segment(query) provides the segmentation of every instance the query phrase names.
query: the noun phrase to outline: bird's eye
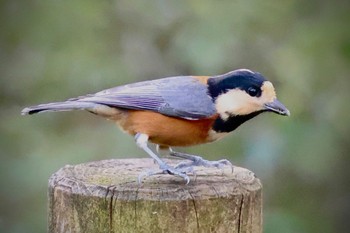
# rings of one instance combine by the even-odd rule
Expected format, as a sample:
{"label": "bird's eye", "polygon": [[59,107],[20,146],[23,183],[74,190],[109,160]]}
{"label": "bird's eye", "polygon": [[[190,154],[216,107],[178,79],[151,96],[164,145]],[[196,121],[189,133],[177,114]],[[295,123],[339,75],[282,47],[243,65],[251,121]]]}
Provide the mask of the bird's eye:
{"label": "bird's eye", "polygon": [[254,97],[258,95],[258,90],[254,87],[249,87],[247,91],[250,96]]}

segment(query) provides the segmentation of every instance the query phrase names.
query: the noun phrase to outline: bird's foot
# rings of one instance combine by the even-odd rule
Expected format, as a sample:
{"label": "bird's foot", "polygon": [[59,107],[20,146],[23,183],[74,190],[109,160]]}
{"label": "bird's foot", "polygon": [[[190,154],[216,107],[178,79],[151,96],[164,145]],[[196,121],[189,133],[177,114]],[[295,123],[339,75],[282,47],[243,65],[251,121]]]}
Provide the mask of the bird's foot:
{"label": "bird's foot", "polygon": [[190,179],[188,175],[186,174],[191,173],[195,174],[194,173],[193,168],[191,167],[175,168],[165,163],[163,163],[160,165],[160,169],[162,169],[157,171],[151,170],[142,172],[138,177],[138,183],[140,184],[142,183],[142,179],[148,177],[155,175],[163,174],[167,174],[171,175],[178,176],[184,179],[186,183],[186,186],[190,181]]}
{"label": "bird's foot", "polygon": [[206,160],[198,156],[197,156],[196,160],[189,162],[182,162],[176,165],[175,168],[177,169],[181,169],[188,168],[192,170],[194,169],[190,167],[198,166],[209,167],[215,167],[219,169],[223,169],[222,168],[227,165],[232,167],[232,172],[234,167],[231,162],[225,159],[220,160],[216,161],[212,161]]}
{"label": "bird's foot", "polygon": [[143,178],[159,174],[168,174],[178,176],[182,178],[186,181],[186,184],[188,184],[190,180],[188,175],[185,173],[191,172],[191,168],[189,168],[177,169],[167,164],[162,160],[160,159],[158,155],[153,152],[148,146],[148,143],[149,137],[147,134],[137,133],[135,136],[136,144],[152,157],[152,159],[158,163],[161,171],[150,171],[142,172],[138,177],[138,183],[140,184]]}
{"label": "bird's foot", "polygon": [[213,167],[220,169],[223,169],[224,166],[230,166],[233,172],[234,167],[230,161],[226,159],[224,159],[216,161],[212,161],[206,160],[199,156],[186,154],[172,151],[171,155],[189,160],[191,161],[189,162],[182,162],[176,165],[174,169],[188,169],[192,171],[194,170],[193,168],[194,166]]}

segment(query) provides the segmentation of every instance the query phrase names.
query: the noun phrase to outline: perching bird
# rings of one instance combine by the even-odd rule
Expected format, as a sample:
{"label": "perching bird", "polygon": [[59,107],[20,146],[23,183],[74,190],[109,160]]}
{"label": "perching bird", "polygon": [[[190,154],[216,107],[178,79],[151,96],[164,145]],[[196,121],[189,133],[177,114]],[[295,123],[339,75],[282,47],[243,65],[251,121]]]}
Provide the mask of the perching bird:
{"label": "perching bird", "polygon": [[[149,172],[139,176],[139,183],[143,176],[149,176],[161,173],[165,173],[179,176],[189,182],[188,172],[193,171],[193,166],[219,167],[232,164],[227,160],[209,161],[197,156],[173,151],[170,147],[181,146],[189,146],[216,141],[234,130],[243,123],[264,112],[272,112],[286,116],[290,114],[287,108],[277,100],[275,91],[272,83],[268,81],[259,73],[244,69],[239,69],[222,75],[212,76],[178,76],[140,82],[116,87],[92,94],[70,99],[66,101],[43,104],[22,109],[22,114],[32,114],[49,111],[56,111],[85,110],[116,122],[124,131],[135,137],[136,144],[152,157],[159,165],[161,172]],[[163,148],[169,148],[170,155],[190,160],[190,163],[181,163],[174,167],[167,164],[147,145],[149,141]]]}

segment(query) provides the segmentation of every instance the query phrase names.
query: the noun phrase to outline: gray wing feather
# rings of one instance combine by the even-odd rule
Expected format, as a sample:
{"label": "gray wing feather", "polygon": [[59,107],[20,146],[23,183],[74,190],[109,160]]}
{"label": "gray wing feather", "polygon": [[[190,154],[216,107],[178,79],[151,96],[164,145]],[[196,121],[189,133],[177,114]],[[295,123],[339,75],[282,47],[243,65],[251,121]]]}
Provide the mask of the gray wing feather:
{"label": "gray wing feather", "polygon": [[107,105],[113,107],[140,110],[148,110],[158,112],[165,115],[189,119],[199,119],[211,116],[216,113],[214,104],[207,92],[207,86],[190,76],[180,76],[176,77],[173,77],[141,82],[117,87],[109,89],[93,94],[69,100],[72,101],[90,102]]}

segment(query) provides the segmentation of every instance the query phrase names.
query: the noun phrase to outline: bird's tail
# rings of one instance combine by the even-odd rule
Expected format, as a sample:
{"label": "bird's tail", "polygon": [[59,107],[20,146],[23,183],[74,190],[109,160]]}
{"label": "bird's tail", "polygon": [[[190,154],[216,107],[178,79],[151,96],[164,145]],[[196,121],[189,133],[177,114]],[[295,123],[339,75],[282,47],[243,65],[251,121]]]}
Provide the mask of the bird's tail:
{"label": "bird's tail", "polygon": [[56,102],[52,103],[42,104],[35,106],[28,107],[23,109],[21,113],[23,115],[29,115],[38,113],[42,112],[55,111],[61,111],[82,110],[87,110],[92,109],[98,105],[98,104],[90,102],[76,101],[66,101],[64,102]]}

